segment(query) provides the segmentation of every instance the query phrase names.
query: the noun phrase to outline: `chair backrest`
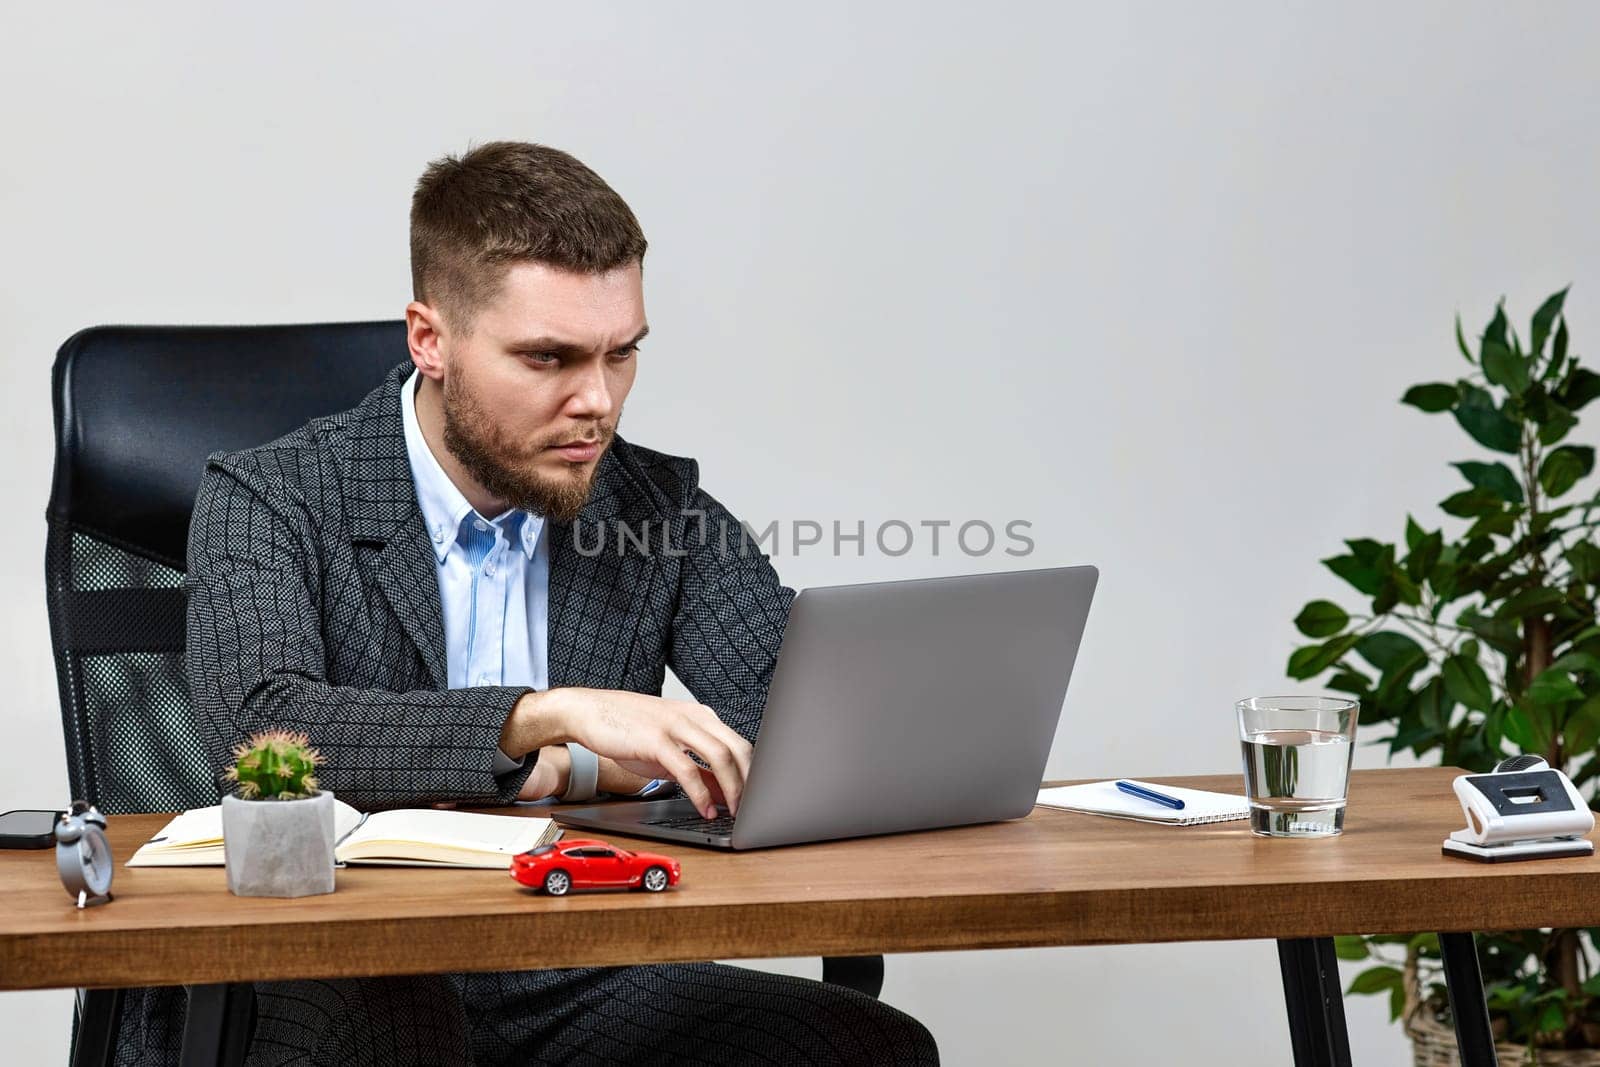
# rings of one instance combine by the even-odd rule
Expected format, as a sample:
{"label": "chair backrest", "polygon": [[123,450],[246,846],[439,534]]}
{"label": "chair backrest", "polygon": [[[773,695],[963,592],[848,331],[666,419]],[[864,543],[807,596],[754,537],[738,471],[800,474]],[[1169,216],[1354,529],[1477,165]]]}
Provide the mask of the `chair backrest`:
{"label": "chair backrest", "polygon": [[56,443],[45,562],[48,606],[72,793],[109,813],[176,810],[217,803],[216,788],[191,716],[183,668],[185,621],[183,580],[190,513],[208,454],[265,443],[317,417],[355,406],[407,353],[403,322],[387,321],[305,325],[196,327],[104,326],[78,332],[59,349],[52,380]]}

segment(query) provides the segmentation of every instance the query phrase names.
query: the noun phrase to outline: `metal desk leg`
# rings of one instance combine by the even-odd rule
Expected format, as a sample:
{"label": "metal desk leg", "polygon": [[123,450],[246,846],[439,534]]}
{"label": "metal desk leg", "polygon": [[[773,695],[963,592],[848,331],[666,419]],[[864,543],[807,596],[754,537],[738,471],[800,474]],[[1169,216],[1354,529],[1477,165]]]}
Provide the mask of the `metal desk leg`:
{"label": "metal desk leg", "polygon": [[884,977],[884,959],[881,955],[854,957],[823,957],[822,978],[824,982],[847,987],[876,998],[881,994]]}
{"label": "metal desk leg", "polygon": [[108,1067],[112,1064],[120,1021],[124,989],[78,989],[77,994],[77,1022],[71,1062],[73,1067]]}
{"label": "metal desk leg", "polygon": [[1439,933],[1439,938],[1449,1000],[1463,1067],[1497,1067],[1497,1058],[1473,933]]}
{"label": "metal desk leg", "polygon": [[1279,940],[1278,945],[1295,1067],[1352,1067],[1336,957],[1332,937]]}
{"label": "metal desk leg", "polygon": [[241,1067],[251,1036],[254,1020],[254,994],[251,982],[189,986],[180,1067]]}

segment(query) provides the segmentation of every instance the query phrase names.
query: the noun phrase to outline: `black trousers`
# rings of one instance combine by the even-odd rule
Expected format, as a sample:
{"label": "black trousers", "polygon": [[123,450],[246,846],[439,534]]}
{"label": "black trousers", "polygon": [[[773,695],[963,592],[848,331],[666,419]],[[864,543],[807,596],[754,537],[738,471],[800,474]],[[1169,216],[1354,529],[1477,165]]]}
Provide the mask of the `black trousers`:
{"label": "black trousers", "polygon": [[[344,1067],[362,1065],[393,1067],[506,1067],[541,1064],[661,1064],[932,1065],[938,1062],[937,1046],[925,1028],[904,1013],[856,991],[811,980],[716,964],[676,964],[633,967],[256,983],[257,1019],[247,1067]],[[181,1040],[182,990],[140,990],[126,1002],[117,1056],[118,1066],[175,1065]]]}

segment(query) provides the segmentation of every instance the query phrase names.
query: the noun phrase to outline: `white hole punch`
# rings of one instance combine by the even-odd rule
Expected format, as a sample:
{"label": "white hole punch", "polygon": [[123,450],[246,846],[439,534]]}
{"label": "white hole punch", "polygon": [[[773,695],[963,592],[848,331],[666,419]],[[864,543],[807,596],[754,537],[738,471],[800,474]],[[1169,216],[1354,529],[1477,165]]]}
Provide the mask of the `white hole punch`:
{"label": "white hole punch", "polygon": [[1523,755],[1502,760],[1491,774],[1457,776],[1452,787],[1465,812],[1467,828],[1453,832],[1443,843],[1443,852],[1484,862],[1499,862],[1553,857],[1593,855],[1595,845],[1585,836],[1594,829],[1595,819],[1587,803],[1564,772],[1550,768],[1541,756]]}

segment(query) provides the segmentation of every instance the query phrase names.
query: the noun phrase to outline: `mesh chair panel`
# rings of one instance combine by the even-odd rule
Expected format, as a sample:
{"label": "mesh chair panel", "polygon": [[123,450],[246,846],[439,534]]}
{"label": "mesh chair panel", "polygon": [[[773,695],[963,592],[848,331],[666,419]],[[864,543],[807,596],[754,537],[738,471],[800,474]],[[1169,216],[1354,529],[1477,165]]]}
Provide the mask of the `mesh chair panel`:
{"label": "mesh chair panel", "polygon": [[183,573],[57,522],[51,522],[46,574],[55,634],[54,646],[65,732],[69,739],[69,773],[74,797],[86,798],[107,813],[173,811],[216,803],[217,795],[191,715],[183,670]]}

